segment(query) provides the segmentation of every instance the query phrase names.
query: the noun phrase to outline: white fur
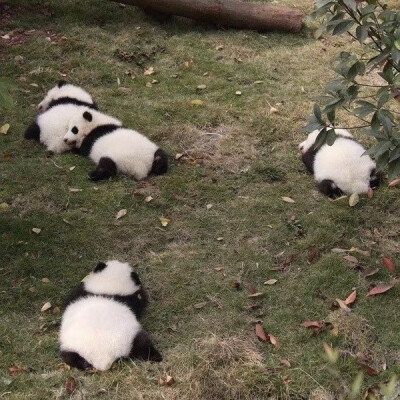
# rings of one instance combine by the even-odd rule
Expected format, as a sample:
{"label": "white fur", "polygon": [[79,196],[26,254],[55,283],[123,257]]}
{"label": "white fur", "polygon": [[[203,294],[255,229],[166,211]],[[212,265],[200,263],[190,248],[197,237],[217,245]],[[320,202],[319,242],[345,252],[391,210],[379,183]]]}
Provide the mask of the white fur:
{"label": "white fur", "polygon": [[100,271],[89,274],[84,280],[84,284],[85,290],[93,294],[114,295],[121,295],[121,296],[133,294],[141,288],[131,279],[132,269],[128,263],[123,263],[116,260],[106,262],[106,268]]}
{"label": "white fur", "polygon": [[[362,155],[365,151],[362,145],[353,140],[346,139],[338,136],[332,146],[325,144],[320,148],[316,154],[313,165],[314,169],[314,177],[317,182],[327,179],[331,180],[344,192],[349,194],[356,193],[364,193],[368,191],[370,183],[370,173],[376,166],[373,160],[367,155]],[[304,153],[313,145],[320,131],[316,130],[309,134],[306,140],[299,144],[299,149]],[[349,138],[353,138],[352,134],[346,130],[342,129],[335,129],[336,133]]]}
{"label": "white fur", "polygon": [[83,89],[81,87],[66,83],[60,87],[58,85],[49,90],[43,100],[37,106],[38,110],[42,112],[46,111],[51,101],[56,100],[63,97],[68,97],[72,98],[88,103],[93,103],[92,96],[91,98],[90,94]]}
{"label": "white fur", "polygon": [[42,101],[38,106],[39,110],[45,111],[37,117],[36,122],[39,126],[40,130],[40,142],[50,151],[54,153],[61,153],[72,149],[63,140],[64,136],[68,130],[69,122],[75,114],[88,107],[71,104],[62,104],[54,106],[49,109],[47,108],[52,100],[56,100],[63,97],[68,97],[89,103],[93,103],[91,96],[84,90],[77,86],[69,84],[65,84],[60,87],[56,86],[50,90]]}
{"label": "white fur", "polygon": [[[154,154],[159,147],[145,136],[134,130],[121,127],[108,134],[101,137],[94,144],[89,155],[90,158],[97,164],[102,157],[108,157],[114,161],[119,172],[125,173],[131,175],[138,180],[146,178],[151,170],[154,159]],[[84,119],[82,115],[77,115],[70,123],[68,132],[64,137],[70,145],[75,145],[78,149],[82,144],[83,139],[95,128],[101,125],[108,124],[114,124],[121,125],[120,121],[99,112],[87,109],[93,116],[91,123]],[[71,130],[74,126],[78,128],[78,134],[74,134]]]}
{"label": "white fur", "polygon": [[133,312],[125,305],[115,300],[98,296],[91,296],[79,299],[69,305],[63,315],[59,338],[62,351],[71,351],[76,352],[92,365],[95,368],[102,371],[109,369],[114,361],[119,358],[129,356],[134,338],[141,330],[141,326]]}

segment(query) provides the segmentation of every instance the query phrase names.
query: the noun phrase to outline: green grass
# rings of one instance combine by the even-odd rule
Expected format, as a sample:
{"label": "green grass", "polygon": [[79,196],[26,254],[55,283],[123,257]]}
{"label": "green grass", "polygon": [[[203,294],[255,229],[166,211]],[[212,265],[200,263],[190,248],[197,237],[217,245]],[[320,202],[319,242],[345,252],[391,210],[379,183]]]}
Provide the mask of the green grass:
{"label": "green grass", "polygon": [[[27,39],[20,44],[0,47],[1,74],[17,86],[12,94],[16,107],[1,113],[0,124],[11,123],[8,135],[0,135],[0,202],[10,206],[0,209],[0,397],[11,399],[69,399],[64,383],[72,376],[78,385],[74,398],[145,399],[325,399],[339,395],[334,376],[323,354],[323,341],[342,351],[336,368],[349,385],[361,368],[354,358],[359,351],[370,356],[378,377],[365,376],[363,390],[385,381],[399,370],[400,311],[397,306],[399,287],[378,297],[365,297],[371,283],[387,283],[392,278],[380,261],[382,254],[400,262],[398,189],[381,188],[370,201],[365,197],[352,209],[344,199],[333,203],[319,194],[299,158],[297,145],[305,135],[299,132],[314,100],[328,80],[332,58],[347,44],[339,40],[316,41],[307,32],[297,35],[214,29],[178,18],[161,25],[135,8],[120,8],[117,4],[101,0],[69,1],[16,0],[9,3],[11,16],[1,25],[1,35],[16,29]],[[110,258],[133,262],[149,292],[151,302],[142,322],[165,358],[161,364],[124,361],[116,363],[109,372],[92,374],[66,369],[59,358],[57,340],[60,314],[39,311],[46,301],[59,308],[66,295],[99,262]],[[23,139],[24,128],[36,117],[33,106],[65,73],[68,81],[84,86],[106,112],[148,135],[170,154],[169,174],[138,183],[125,176],[95,185],[86,178],[93,165],[91,161],[68,153],[47,158],[43,147]],[[354,253],[364,267],[381,268],[375,276],[366,278],[330,249],[353,247],[371,251],[371,258]],[[258,341],[253,331],[255,319],[262,319],[265,330],[278,338],[280,349]],[[346,298],[355,286],[359,295],[351,313],[331,310],[331,301]],[[317,335],[299,325],[306,320],[328,321],[339,329],[336,336],[329,329]],[[145,52],[150,57],[142,66],[118,58],[118,50],[135,57]],[[270,271],[290,254],[297,255],[284,272]],[[250,284],[266,295],[258,300],[248,299]],[[159,386],[158,381],[169,373],[177,381],[170,387]],[[303,0],[301,7],[306,14],[313,8],[312,0]],[[118,90],[117,79],[133,91],[127,95]],[[24,367],[24,372],[10,377],[8,367]],[[309,251],[316,246],[318,253],[312,264],[308,262]],[[129,212],[117,222],[114,216],[124,207]],[[258,302],[262,308],[249,312],[245,306]],[[172,220],[166,228],[160,226],[161,215]],[[144,69],[152,66],[157,74],[144,77]],[[280,115],[270,115],[270,104],[280,109]],[[272,277],[279,281],[271,287],[262,284]],[[293,197],[295,204],[283,203],[282,196]],[[283,366],[279,359],[289,359],[291,368]],[[191,105],[193,99],[202,99],[203,105]],[[143,199],[149,194],[155,199],[147,204]],[[42,229],[38,236],[31,231],[33,226]],[[294,7],[296,2],[288,0],[280,3]],[[201,83],[207,86],[203,91],[196,90]],[[160,82],[146,88],[154,78]],[[176,161],[175,153],[186,154]],[[126,70],[137,76],[132,81]],[[68,188],[83,189],[73,194]],[[242,290],[232,287],[237,280]],[[54,45],[45,36],[56,38]]]}

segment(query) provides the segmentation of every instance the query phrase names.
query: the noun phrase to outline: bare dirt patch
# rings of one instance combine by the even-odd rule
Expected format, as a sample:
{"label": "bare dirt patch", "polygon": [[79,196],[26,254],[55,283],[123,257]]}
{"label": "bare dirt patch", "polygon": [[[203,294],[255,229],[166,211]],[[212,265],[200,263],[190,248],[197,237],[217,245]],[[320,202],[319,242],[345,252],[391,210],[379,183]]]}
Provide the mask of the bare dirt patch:
{"label": "bare dirt patch", "polygon": [[26,215],[36,211],[43,211],[52,215],[54,215],[62,211],[64,207],[62,203],[56,201],[50,190],[43,188],[34,192],[23,194],[18,194],[14,199],[12,203],[12,207],[16,209],[20,217],[24,217]]}

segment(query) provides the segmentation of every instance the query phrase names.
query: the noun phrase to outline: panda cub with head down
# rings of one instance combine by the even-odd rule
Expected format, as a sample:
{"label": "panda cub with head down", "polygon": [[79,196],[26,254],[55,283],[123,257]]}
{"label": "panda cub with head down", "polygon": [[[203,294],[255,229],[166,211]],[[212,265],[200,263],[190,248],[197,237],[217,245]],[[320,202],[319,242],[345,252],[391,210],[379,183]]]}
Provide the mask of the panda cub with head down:
{"label": "panda cub with head down", "polygon": [[299,148],[302,153],[302,159],[309,172],[313,174],[318,185],[320,191],[331,198],[335,198],[344,194],[365,193],[370,189],[376,189],[380,184],[382,177],[381,173],[376,171],[376,164],[368,155],[364,154],[366,151],[362,145],[355,140],[351,133],[344,129],[334,129],[337,137],[333,145],[324,144],[318,149],[314,149],[315,142],[319,132],[318,130],[311,132],[308,136],[306,140],[299,144]]}
{"label": "panda cub with head down", "polygon": [[168,166],[168,159],[166,153],[145,136],[134,130],[123,127],[120,121],[112,117],[94,110],[87,109],[77,114],[71,119],[68,131],[64,138],[65,144],[79,149],[81,155],[88,156],[97,164],[97,168],[89,174],[90,179],[95,181],[112,177],[119,172],[130,175],[139,180],[146,178],[150,174],[163,174],[167,172]]}
{"label": "panda cub with head down", "polygon": [[115,260],[98,264],[92,273],[87,276],[67,301],[66,308],[63,314],[59,336],[61,355],[65,363],[82,370],[93,368],[104,371],[110,368],[115,360],[127,357],[153,361],[162,361],[162,357],[153,345],[149,336],[143,329],[138,319],[147,303],[147,297],[137,274],[133,271],[128,263],[123,263]]}
{"label": "panda cub with head down", "polygon": [[68,128],[70,120],[74,114],[88,107],[92,109],[97,109],[97,105],[93,101],[91,96],[85,90],[80,87],[61,81],[58,85],[48,91],[45,97],[38,105],[38,109],[41,114],[37,117],[35,122],[30,125],[25,132],[25,138],[39,141],[46,146],[47,150],[53,153],[61,153],[71,149],[63,140]]}

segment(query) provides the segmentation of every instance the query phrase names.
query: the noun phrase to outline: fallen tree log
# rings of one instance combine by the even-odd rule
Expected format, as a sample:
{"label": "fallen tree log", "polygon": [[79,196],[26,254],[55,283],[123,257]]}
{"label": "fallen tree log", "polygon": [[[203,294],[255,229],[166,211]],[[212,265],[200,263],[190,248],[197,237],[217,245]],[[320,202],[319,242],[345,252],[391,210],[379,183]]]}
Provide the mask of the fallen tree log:
{"label": "fallen tree log", "polygon": [[260,31],[269,31],[274,30],[298,33],[301,29],[303,16],[300,10],[278,6],[249,3],[236,0],[111,0],[119,3],[131,5],[142,8],[146,11],[175,15],[184,17],[225,27],[244,29],[250,29]]}

